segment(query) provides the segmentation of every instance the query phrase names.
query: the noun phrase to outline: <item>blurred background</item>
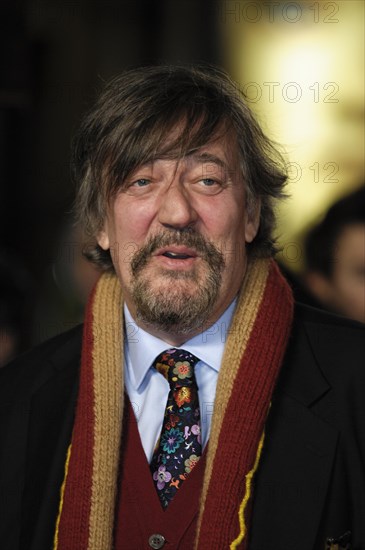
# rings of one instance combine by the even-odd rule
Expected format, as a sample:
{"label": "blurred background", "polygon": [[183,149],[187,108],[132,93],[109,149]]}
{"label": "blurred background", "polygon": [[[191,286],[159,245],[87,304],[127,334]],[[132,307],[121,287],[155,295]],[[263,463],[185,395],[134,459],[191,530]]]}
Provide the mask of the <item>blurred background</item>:
{"label": "blurred background", "polygon": [[6,358],[80,322],[86,297],[98,275],[81,257],[83,232],[73,227],[71,213],[74,190],[69,168],[71,138],[102,82],[125,68],[162,62],[208,62],[225,67],[238,84],[268,135],[285,151],[289,173],[289,199],[280,209],[279,240],[283,249],[277,257],[290,277],[299,282],[306,268],[304,249],[305,235],[316,224],[320,222],[331,204],[364,185],[364,4],[362,0],[325,1],[167,0],[1,0],[0,7],[0,214],[1,232],[0,255],[0,351]]}

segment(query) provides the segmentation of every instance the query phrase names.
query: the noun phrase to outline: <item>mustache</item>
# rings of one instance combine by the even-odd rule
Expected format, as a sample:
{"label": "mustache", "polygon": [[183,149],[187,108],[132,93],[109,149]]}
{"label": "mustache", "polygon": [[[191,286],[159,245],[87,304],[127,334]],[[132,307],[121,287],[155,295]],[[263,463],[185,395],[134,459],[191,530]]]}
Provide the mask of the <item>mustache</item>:
{"label": "mustache", "polygon": [[155,251],[163,247],[174,245],[183,245],[193,249],[198,252],[200,257],[207,262],[212,269],[221,272],[225,265],[224,256],[216,246],[194,230],[185,230],[183,231],[176,230],[164,232],[151,237],[148,242],[135,253],[131,262],[131,271],[134,276],[138,274],[145,266]]}

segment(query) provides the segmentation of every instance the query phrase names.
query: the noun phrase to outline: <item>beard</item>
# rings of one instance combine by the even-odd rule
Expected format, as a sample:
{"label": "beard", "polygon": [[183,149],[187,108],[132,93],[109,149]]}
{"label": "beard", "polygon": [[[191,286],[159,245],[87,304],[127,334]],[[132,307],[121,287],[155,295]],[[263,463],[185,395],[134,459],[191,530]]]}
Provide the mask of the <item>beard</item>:
{"label": "beard", "polygon": [[[154,236],[134,256],[131,263],[131,270],[133,277],[131,293],[136,308],[137,320],[163,332],[173,332],[183,335],[204,327],[217,300],[222,280],[222,274],[225,264],[223,255],[216,246],[209,242],[201,235],[192,230],[178,231],[174,230]],[[189,271],[176,271],[160,268],[158,272],[152,275],[148,273],[148,263],[152,255],[157,249],[173,245],[184,245],[198,252],[201,260],[201,265],[195,266]]]}

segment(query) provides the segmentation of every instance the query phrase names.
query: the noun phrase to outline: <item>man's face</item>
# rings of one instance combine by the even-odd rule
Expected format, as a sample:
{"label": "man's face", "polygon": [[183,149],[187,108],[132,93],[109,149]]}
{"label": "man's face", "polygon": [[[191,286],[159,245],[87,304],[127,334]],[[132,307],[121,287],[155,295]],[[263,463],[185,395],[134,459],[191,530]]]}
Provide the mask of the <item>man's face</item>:
{"label": "man's face", "polygon": [[120,191],[110,205],[103,229],[98,236],[98,243],[104,249],[110,249],[115,269],[120,280],[128,307],[140,326],[174,345],[180,344],[214,323],[228,306],[239,290],[245,273],[247,260],[245,245],[254,239],[258,229],[259,207],[249,215],[246,206],[245,186],[241,173],[235,137],[229,134],[223,138],[217,139],[182,159],[160,159],[140,167],[130,175]]}
{"label": "man's face", "polygon": [[355,223],[345,227],[339,237],[334,255],[334,265],[331,280],[331,294],[333,306],[341,313],[353,319],[363,322],[365,322],[365,225],[361,223]]}

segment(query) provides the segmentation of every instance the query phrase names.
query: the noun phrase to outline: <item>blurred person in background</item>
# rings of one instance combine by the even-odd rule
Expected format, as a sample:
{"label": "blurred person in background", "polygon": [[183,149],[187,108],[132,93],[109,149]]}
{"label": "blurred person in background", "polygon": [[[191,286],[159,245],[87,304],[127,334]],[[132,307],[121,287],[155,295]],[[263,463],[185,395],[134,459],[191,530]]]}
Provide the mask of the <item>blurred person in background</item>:
{"label": "blurred person in background", "polygon": [[30,346],[31,336],[30,324],[31,314],[33,310],[32,295],[32,288],[30,276],[28,272],[17,257],[2,249],[0,251],[0,367],[4,366],[12,359]]}
{"label": "blurred person in background", "polygon": [[365,545],[365,384],[363,328],[357,323],[294,303],[292,292],[272,258],[276,250],[274,202],[282,197],[286,178],[283,161],[256,122],[238,88],[220,68],[157,66],[127,71],[109,83],[82,124],[74,147],[74,174],[78,184],[77,211],[83,227],[96,241],[86,254],[103,272],[88,300],[84,324],[47,341],[0,371],[0,468],[1,482],[0,537],[2,550],[114,550],[149,548],[216,550],[231,549],[361,550]]}
{"label": "blurred person in background", "polygon": [[305,243],[306,268],[303,281],[306,287],[323,308],[361,322],[365,323],[365,187],[361,186],[358,190],[336,202],[328,211],[323,220],[308,233]]}
{"label": "blurred person in background", "polygon": [[32,325],[32,335],[33,345],[38,344],[77,325],[82,322],[87,298],[100,275],[96,265],[89,262],[83,254],[83,249],[92,246],[80,227],[75,221],[71,215],[65,215],[51,259],[39,289],[35,306]]}

